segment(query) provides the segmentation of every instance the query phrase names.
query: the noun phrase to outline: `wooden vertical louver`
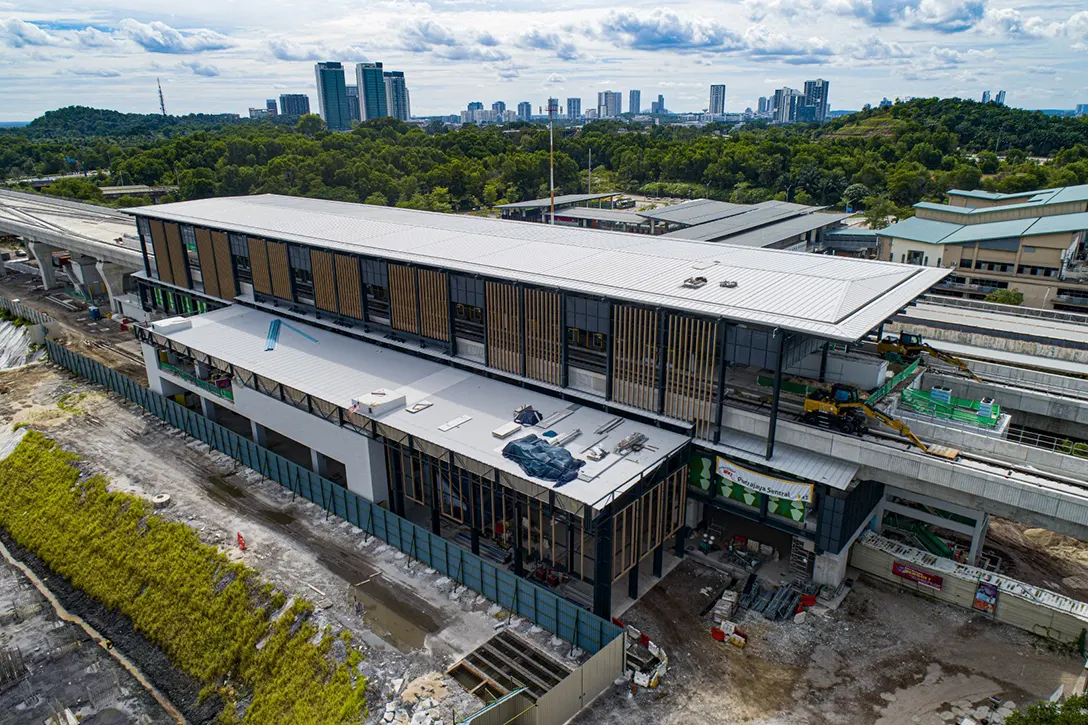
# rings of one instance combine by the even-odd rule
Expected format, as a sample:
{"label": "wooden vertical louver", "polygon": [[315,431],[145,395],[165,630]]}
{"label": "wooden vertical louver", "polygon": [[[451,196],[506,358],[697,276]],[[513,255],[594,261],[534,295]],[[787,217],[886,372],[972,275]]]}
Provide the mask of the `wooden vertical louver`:
{"label": "wooden vertical louver", "polygon": [[521,338],[519,296],[517,287],[510,284],[487,281],[486,286],[486,306],[488,361],[491,366],[504,371],[518,374],[522,373],[521,364]]}
{"label": "wooden vertical louver", "polygon": [[561,376],[563,326],[560,319],[560,298],[557,293],[538,289],[526,289],[524,294],[526,337],[526,375],[530,378],[556,385],[560,384]]}
{"label": "wooden vertical louver", "polygon": [[173,284],[182,287],[191,288],[187,254],[181,238],[179,225],[175,223],[165,222],[164,227],[168,253],[173,276]]}
{"label": "wooden vertical louver", "polygon": [[362,292],[360,280],[358,259],[346,255],[335,254],[336,277],[339,299],[339,310],[340,314],[359,320],[363,320],[362,301]]}
{"label": "wooden vertical louver", "polygon": [[255,292],[260,294],[271,295],[272,293],[267,252],[267,245],[263,239],[249,237],[247,242],[250,258],[252,281]]}
{"label": "wooden vertical louver", "polygon": [[287,244],[278,242],[266,241],[272,289],[272,294],[278,298],[289,301],[293,301],[291,281],[291,273],[288,258]]}
{"label": "wooden vertical louver", "polygon": [[717,338],[717,323],[682,315],[671,314],[668,318],[665,398],[664,413],[669,416],[696,423],[696,436],[706,439],[713,417],[713,383],[715,364],[715,342]]}
{"label": "wooden vertical louver", "polygon": [[419,287],[421,334],[426,337],[436,340],[449,342],[450,313],[448,291],[448,283],[446,273],[427,269],[418,269],[418,283]]}
{"label": "wooden vertical louver", "polygon": [[219,282],[210,230],[202,228],[195,228],[195,235],[202,280],[204,288],[204,292],[215,297],[220,297]]}
{"label": "wooden vertical louver", "polygon": [[648,309],[616,305],[614,309],[613,337],[612,396],[615,401],[647,410],[655,410],[657,403],[658,369],[658,312]]}
{"label": "wooden vertical louver", "polygon": [[314,249],[310,249],[310,257],[314,288],[315,303],[318,308],[330,312],[338,312],[335,272],[333,257],[331,253]]}
{"label": "wooden vertical louver", "polygon": [[218,277],[219,296],[224,300],[233,301],[236,293],[233,270],[232,256],[228,237],[225,232],[211,232],[211,237],[216,269]]}
{"label": "wooden vertical louver", "polygon": [[151,234],[157,274],[160,281],[173,284],[174,279],[167,246],[164,225],[160,220],[149,220],[149,227]]}
{"label": "wooden vertical louver", "polygon": [[402,265],[389,263],[388,268],[390,307],[390,324],[394,329],[418,334],[418,324],[415,269]]}

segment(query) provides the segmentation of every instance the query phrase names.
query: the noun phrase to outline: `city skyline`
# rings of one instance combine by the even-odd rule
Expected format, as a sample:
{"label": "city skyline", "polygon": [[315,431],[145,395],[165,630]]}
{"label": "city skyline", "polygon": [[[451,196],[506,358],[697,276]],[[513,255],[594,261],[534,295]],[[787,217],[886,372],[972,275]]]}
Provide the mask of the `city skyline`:
{"label": "city skyline", "polygon": [[528,98],[537,106],[549,96],[590,98],[603,89],[640,89],[647,99],[663,92],[674,112],[695,112],[707,107],[707,88],[714,83],[728,83],[730,113],[756,106],[757,98],[804,77],[823,77],[836,84],[832,110],[857,108],[885,97],[928,96],[979,98],[978,88],[1004,88],[1019,107],[1068,108],[1088,97],[1088,81],[1076,70],[1088,57],[1088,13],[1056,0],[1021,11],[993,0],[908,0],[888,5],[869,0],[748,3],[679,2],[667,10],[638,4],[619,12],[597,2],[545,11],[485,0],[472,3],[382,1],[364,16],[335,5],[285,6],[273,12],[251,0],[226,5],[196,2],[180,13],[155,0],[141,4],[125,0],[108,10],[87,10],[63,4],[45,10],[29,0],[13,0],[0,5],[0,75],[5,89],[4,120],[28,120],[50,109],[74,103],[142,113],[158,110],[153,79],[161,77],[169,112],[243,112],[266,96],[313,91],[313,64],[333,60],[353,69],[355,62],[380,60],[406,74],[414,96],[413,112],[419,116],[449,114],[464,106],[464,98],[486,94],[512,102]]}

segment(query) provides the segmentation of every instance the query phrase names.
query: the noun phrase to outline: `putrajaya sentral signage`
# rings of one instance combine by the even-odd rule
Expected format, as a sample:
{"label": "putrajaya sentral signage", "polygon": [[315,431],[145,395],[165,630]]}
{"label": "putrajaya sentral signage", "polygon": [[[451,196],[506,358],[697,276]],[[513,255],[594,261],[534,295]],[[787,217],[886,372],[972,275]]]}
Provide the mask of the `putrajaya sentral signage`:
{"label": "putrajaya sentral signage", "polygon": [[798,501],[811,502],[813,497],[813,485],[794,482],[766,475],[740,466],[719,456],[717,460],[716,472],[726,480],[757,492],[784,499]]}

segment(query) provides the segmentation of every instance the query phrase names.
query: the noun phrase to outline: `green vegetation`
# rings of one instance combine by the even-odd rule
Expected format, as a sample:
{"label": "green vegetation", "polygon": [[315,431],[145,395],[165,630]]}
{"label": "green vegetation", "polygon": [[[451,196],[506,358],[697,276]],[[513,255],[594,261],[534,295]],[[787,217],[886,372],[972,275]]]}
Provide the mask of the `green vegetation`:
{"label": "green vegetation", "polygon": [[999,289],[989,293],[985,296],[984,301],[994,303],[1010,305],[1022,305],[1024,298],[1023,293],[1017,289]]}
{"label": "green vegetation", "polygon": [[1023,711],[1013,713],[1006,721],[1007,725],[1088,725],[1088,695],[1074,695],[1059,703],[1040,702],[1032,705]]}
{"label": "green vegetation", "polygon": [[4,308],[0,307],[0,320],[10,322],[16,327],[21,327],[33,324],[31,321],[19,316]]}
{"label": "green vegetation", "polygon": [[[912,214],[911,205],[921,200],[941,201],[949,188],[1011,191],[1088,182],[1088,122],[969,101],[920,99],[850,116],[822,126],[770,127],[760,122],[733,129],[717,123],[699,129],[676,126],[647,127],[619,121],[604,121],[556,131],[556,183],[564,194],[587,189],[587,164],[592,149],[594,190],[614,190],[680,197],[707,197],[747,204],[776,199],[866,211],[877,225]],[[363,123],[348,133],[330,133],[316,116],[306,115],[293,124],[245,121],[204,128],[179,126],[173,135],[144,136],[140,121],[129,124],[142,132],[124,136],[85,135],[76,139],[0,131],[0,177],[76,170],[74,159],[103,172],[99,177],[58,182],[47,192],[102,203],[97,184],[178,184],[178,193],[165,201],[227,195],[274,193],[442,211],[466,211],[548,195],[548,132],[542,125],[521,124],[450,131],[435,123],[425,129],[388,118]],[[71,129],[97,128],[104,112],[75,108],[48,113],[50,125],[67,121]],[[115,120],[108,127],[126,128],[127,121]],[[1052,155],[1045,163],[1031,157]],[[138,203],[128,198],[113,204]]]}
{"label": "green vegetation", "polygon": [[[223,723],[334,725],[359,722],[365,714],[365,680],[356,673],[360,653],[337,643],[344,641],[319,632],[310,621],[311,605],[297,599],[279,618],[274,615],[286,606],[286,597],[259,579],[256,572],[230,560],[216,548],[202,543],[192,528],[160,519],[140,497],[108,492],[103,476],[81,479],[74,454],[64,452],[40,432],[30,430],[8,458],[0,462],[0,525],[21,545],[34,552],[57,573],[101,603],[130,617],[135,628],[169,655],[177,666],[206,684],[206,694],[217,693],[226,704],[218,719]],[[249,700],[241,719],[236,704]]]}

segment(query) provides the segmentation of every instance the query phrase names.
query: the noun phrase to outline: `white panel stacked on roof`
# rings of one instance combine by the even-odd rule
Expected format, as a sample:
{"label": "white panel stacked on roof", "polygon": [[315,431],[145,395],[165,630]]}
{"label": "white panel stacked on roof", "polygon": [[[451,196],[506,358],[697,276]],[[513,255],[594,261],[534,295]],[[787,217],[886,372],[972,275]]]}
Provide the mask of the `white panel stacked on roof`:
{"label": "white panel stacked on roof", "polygon": [[[947,275],[950,270],[678,240],[667,243],[642,235],[569,228],[311,199],[267,195],[190,201],[132,210],[134,214],[246,233],[251,235],[403,261],[656,306],[661,306],[805,333],[835,340],[856,341]],[[710,262],[714,267],[703,272],[709,283],[697,291],[681,287],[684,279],[692,276],[693,265]],[[738,282],[734,288],[719,285],[723,280]]]}

